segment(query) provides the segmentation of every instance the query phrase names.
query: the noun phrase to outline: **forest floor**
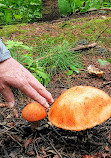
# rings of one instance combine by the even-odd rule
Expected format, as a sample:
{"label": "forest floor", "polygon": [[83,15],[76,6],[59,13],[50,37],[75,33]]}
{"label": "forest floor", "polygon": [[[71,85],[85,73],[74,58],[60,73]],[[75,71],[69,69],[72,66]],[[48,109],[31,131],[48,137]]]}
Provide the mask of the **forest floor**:
{"label": "forest floor", "polygon": [[[16,99],[16,103],[15,107],[19,113],[19,117],[17,119],[16,117],[11,110],[10,110],[5,106],[0,106],[0,158],[106,158],[111,157],[111,118],[100,125],[93,127],[93,128],[78,132],[79,131],[72,132],[59,129],[49,124],[47,118],[41,121],[40,124],[42,128],[31,130],[30,123],[24,120],[21,115],[22,110],[25,105],[32,101],[31,99],[26,97],[20,90],[12,88]],[[66,89],[75,86],[84,85],[89,86],[93,86],[98,88],[104,91],[111,96],[111,63],[107,62],[104,64],[99,64],[98,59],[104,60],[111,59],[111,29],[108,30],[107,34],[101,32],[100,37],[101,41],[100,43],[100,39],[95,48],[85,49],[81,50],[81,60],[85,67],[84,71],[81,68],[80,73],[73,72],[73,74],[69,76],[63,74],[62,72],[55,74],[47,88],[51,93],[55,101]],[[76,17],[77,21],[75,21],[75,16],[68,19],[60,19],[56,21],[50,22],[28,24],[23,26],[19,26],[19,29],[28,30],[28,41],[24,35],[25,31],[19,32],[15,29],[15,32],[10,30],[2,32],[2,36],[4,41],[11,39],[19,39],[27,44],[29,39],[35,36],[42,36],[49,32],[54,36],[56,36],[62,32],[64,32],[64,28],[68,29],[69,20],[73,20],[73,25],[78,25],[78,24],[82,27],[83,22],[87,17],[87,21],[91,20],[95,18],[104,20],[109,18],[109,23],[110,28],[111,28],[111,18],[109,14],[94,14],[94,15],[90,14],[78,17]],[[99,71],[104,71],[104,74],[101,78],[97,75],[93,75],[89,74],[87,68],[90,65],[92,65],[99,69]],[[93,32],[91,32],[92,38],[90,34],[90,44],[93,39]],[[1,95],[0,98],[0,102],[2,103],[5,101]],[[77,34],[83,38],[80,32],[75,34]],[[58,29],[57,25],[63,29],[60,30]],[[36,41],[30,40],[30,44]],[[78,41],[82,38],[79,38]]]}

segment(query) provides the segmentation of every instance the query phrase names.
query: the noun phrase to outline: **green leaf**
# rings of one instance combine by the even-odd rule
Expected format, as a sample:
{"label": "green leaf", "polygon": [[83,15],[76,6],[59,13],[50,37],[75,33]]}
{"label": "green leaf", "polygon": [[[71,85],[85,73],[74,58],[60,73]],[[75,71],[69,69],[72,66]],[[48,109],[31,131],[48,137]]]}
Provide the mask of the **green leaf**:
{"label": "green leaf", "polygon": [[0,7],[5,7],[7,5],[5,5],[1,3],[0,2]]}
{"label": "green leaf", "polygon": [[35,72],[36,69],[32,67],[30,67],[30,71],[33,72]]}
{"label": "green leaf", "polygon": [[10,49],[16,47],[22,47],[24,49],[31,51],[32,49],[32,47],[28,47],[28,46],[23,44],[23,42],[21,42],[10,40],[6,40],[8,41],[4,43],[6,44],[8,49]]}
{"label": "green leaf", "polygon": [[44,83],[42,82],[42,78],[39,77],[39,75],[38,77],[36,73],[32,73],[32,74],[40,83]]}
{"label": "green leaf", "polygon": [[45,79],[47,79],[51,76],[50,75],[38,70],[36,70],[36,73],[41,77]]}
{"label": "green leaf", "polygon": [[68,76],[72,75],[73,71],[74,70],[69,70],[67,73]]}
{"label": "green leaf", "polygon": [[76,73],[80,73],[80,72],[77,67],[76,67],[73,65],[70,66],[71,70],[75,71]]}
{"label": "green leaf", "polygon": [[108,64],[109,63],[105,60],[98,59],[98,62],[103,66]]}
{"label": "green leaf", "polygon": [[29,54],[24,54],[23,56],[22,54],[21,60],[28,65],[25,67],[29,68],[33,63],[33,58],[29,56],[27,55]]}
{"label": "green leaf", "polygon": [[15,19],[20,20],[22,20],[20,19],[24,17],[23,16],[19,14],[19,15],[14,14]]}
{"label": "green leaf", "polygon": [[38,3],[30,2],[30,5],[36,5],[37,6],[41,4],[39,3]]}
{"label": "green leaf", "polygon": [[23,42],[21,42],[10,40],[6,40],[8,41],[4,43],[6,44],[8,49],[10,49],[14,47],[17,47],[23,45]]}

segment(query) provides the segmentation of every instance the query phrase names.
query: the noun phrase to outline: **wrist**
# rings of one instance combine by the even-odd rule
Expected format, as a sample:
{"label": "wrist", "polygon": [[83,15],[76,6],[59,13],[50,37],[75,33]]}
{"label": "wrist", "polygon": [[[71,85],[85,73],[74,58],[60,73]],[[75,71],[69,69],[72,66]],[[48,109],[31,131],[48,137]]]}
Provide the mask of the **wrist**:
{"label": "wrist", "polygon": [[11,58],[13,57],[8,57],[10,58],[7,58],[3,60],[0,61],[0,64],[10,59]]}

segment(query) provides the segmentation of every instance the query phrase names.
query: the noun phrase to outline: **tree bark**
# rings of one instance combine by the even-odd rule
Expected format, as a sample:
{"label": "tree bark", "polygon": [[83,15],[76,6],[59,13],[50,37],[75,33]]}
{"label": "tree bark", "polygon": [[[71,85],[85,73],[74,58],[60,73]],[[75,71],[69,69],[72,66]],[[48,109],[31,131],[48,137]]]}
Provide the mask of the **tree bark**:
{"label": "tree bark", "polygon": [[60,16],[60,14],[58,4],[58,0],[42,0],[42,20],[45,21],[49,21],[58,19]]}

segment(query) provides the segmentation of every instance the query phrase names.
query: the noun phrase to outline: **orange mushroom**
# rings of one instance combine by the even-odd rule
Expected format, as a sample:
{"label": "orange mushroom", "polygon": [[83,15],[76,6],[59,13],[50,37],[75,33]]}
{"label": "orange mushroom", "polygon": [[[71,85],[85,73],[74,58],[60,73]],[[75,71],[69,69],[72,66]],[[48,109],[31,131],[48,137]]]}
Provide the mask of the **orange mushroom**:
{"label": "orange mushroom", "polygon": [[78,131],[88,129],[86,128],[91,128],[102,123],[111,117],[111,97],[109,96],[103,91],[94,87],[88,86],[75,86],[77,87],[73,87],[67,90],[57,98],[57,99],[53,104],[50,109],[48,114],[48,118],[51,123],[57,127],[62,128],[66,130]]}
{"label": "orange mushroom", "polygon": [[22,117],[26,120],[33,123],[31,124],[32,128],[36,128],[34,127],[38,126],[38,121],[43,119],[47,116],[47,112],[45,108],[43,106],[36,102],[32,103],[28,103],[30,104],[26,105],[22,112]]}

